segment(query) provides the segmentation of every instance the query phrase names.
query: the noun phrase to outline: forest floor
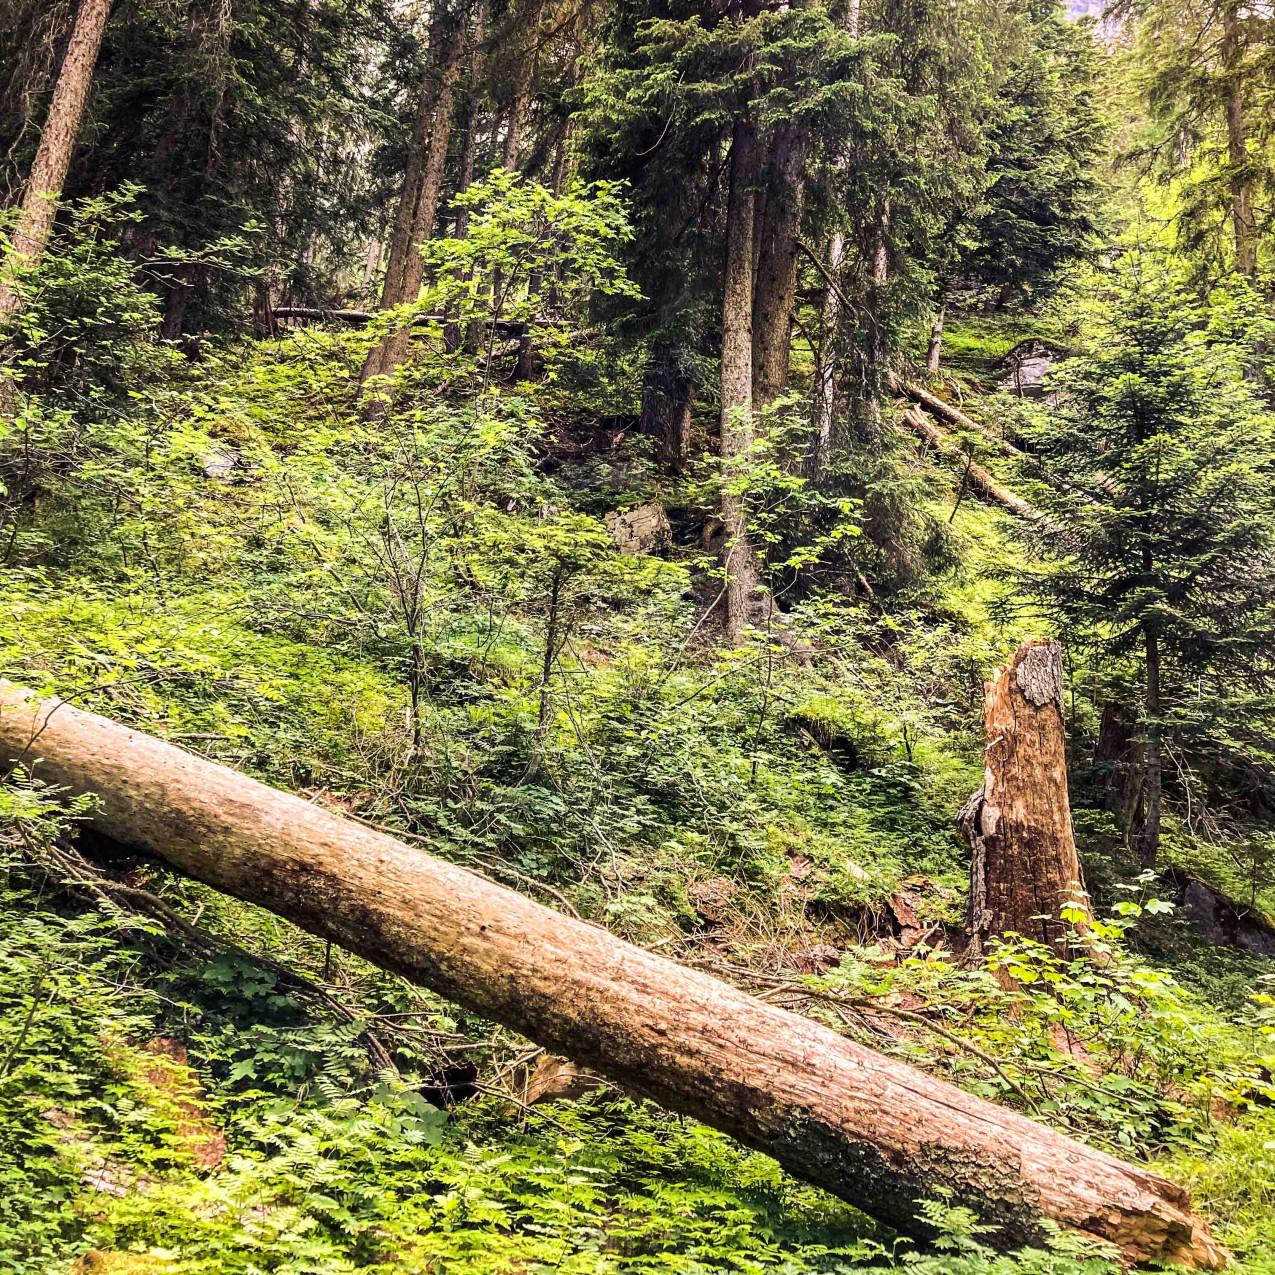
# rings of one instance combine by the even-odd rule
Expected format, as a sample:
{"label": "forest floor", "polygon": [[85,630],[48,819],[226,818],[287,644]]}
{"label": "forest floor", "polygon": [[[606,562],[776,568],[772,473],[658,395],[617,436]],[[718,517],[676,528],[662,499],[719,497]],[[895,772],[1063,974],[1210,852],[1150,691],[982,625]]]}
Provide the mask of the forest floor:
{"label": "forest floor", "polygon": [[[1075,775],[1075,821],[1091,889],[1125,935],[1105,968],[1023,946],[1003,951],[1016,988],[959,961],[967,861],[952,816],[981,778],[983,677],[1039,624],[1007,595],[1005,565],[1022,552],[1011,516],[962,492],[960,473],[902,443],[901,475],[920,494],[919,566],[883,596],[854,593],[801,611],[812,653],[763,635],[739,651],[720,650],[707,613],[706,479],[664,474],[629,430],[627,393],[598,372],[482,397],[426,365],[410,409],[373,424],[352,409],[358,338],[307,329],[247,348],[209,354],[93,444],[89,473],[48,498],[37,527],[48,548],[1,572],[0,676],[61,695],[337,810],[414,837],[419,845],[677,958],[694,960],[873,1045],[1184,1182],[1249,1271],[1275,1271],[1275,1092],[1271,1072],[1275,961],[1209,946],[1122,861],[1114,824]],[[724,1136],[603,1087],[566,1101],[532,1101],[542,1059],[525,1043],[272,917],[145,862],[129,874],[209,936],[197,946],[55,883],[39,865],[76,816],[39,785],[36,778],[0,789],[0,958],[20,975],[0,984],[0,1254],[17,1271],[218,1272],[818,1272],[893,1266],[1098,1272],[1105,1261],[1072,1245],[996,1259],[950,1200],[929,1202],[947,1245],[923,1255]],[[1035,329],[975,320],[950,325],[947,349],[965,408],[991,425],[1017,409],[994,390],[993,365]],[[1238,848],[1173,824],[1166,859],[1269,909]],[[670,537],[650,555],[615,556],[603,516],[650,501],[667,509]],[[563,646],[547,688],[540,671],[554,573]],[[1097,723],[1082,690],[1067,705],[1072,737],[1091,737]],[[1030,499],[1031,483],[987,446],[978,459]],[[873,1005],[849,1016],[808,995],[815,988]],[[394,1071],[369,1060],[369,1036],[391,1053]]]}

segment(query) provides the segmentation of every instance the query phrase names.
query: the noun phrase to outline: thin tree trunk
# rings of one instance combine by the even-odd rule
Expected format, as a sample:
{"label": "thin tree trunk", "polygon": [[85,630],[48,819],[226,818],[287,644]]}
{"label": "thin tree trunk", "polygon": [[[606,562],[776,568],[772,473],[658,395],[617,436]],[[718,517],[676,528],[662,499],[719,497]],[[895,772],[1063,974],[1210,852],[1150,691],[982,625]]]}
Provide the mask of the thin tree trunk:
{"label": "thin tree trunk", "polygon": [[[420,291],[424,271],[423,246],[433,235],[450,142],[456,83],[459,75],[465,43],[463,29],[459,27],[451,32],[443,51],[443,63],[427,158],[421,178],[420,194],[408,239],[397,305],[415,301]],[[363,371],[364,384],[374,376],[387,377],[406,360],[411,328],[405,324],[397,331],[389,333],[369,355]],[[370,410],[380,410],[383,399],[368,400]]]}
{"label": "thin tree trunk", "polygon": [[[457,191],[458,195],[464,195],[472,184],[476,160],[479,118],[478,105],[478,93],[483,74],[486,32],[487,0],[479,0],[475,17],[468,82],[464,130]],[[457,322],[449,322],[444,328],[444,344],[448,353],[454,353],[461,348],[463,335]],[[461,240],[467,238],[470,212],[468,205],[462,204],[457,211],[453,234],[454,239]],[[467,272],[466,279],[473,277]]]}
{"label": "thin tree trunk", "polygon": [[[842,304],[840,290],[830,282],[825,292],[821,317],[821,334],[815,389],[815,428],[807,476],[816,481],[822,478],[831,459],[835,404],[836,376],[835,343],[841,317]],[[830,281],[839,280],[845,249],[844,235],[839,230],[833,234],[828,251],[827,275]]]}
{"label": "thin tree trunk", "polygon": [[1062,955],[1074,927],[1060,920],[1061,909],[1070,905],[1089,912],[1072,829],[1066,768],[1061,647],[1054,641],[1026,641],[986,685],[985,724],[986,742],[984,783],[962,809],[957,821],[971,847],[969,929],[979,948],[989,938],[1012,932],[1057,947]]}
{"label": "thin tree trunk", "polygon": [[515,89],[504,146],[504,170],[511,173],[517,171],[518,155],[522,133],[530,103],[530,90],[538,54],[539,27],[543,10],[543,0],[533,0],[525,21],[529,44],[520,54]]}
{"label": "thin tree trunk", "polygon": [[389,837],[129,728],[52,699],[33,708],[30,693],[0,680],[0,759],[24,758],[44,780],[99,797],[92,824],[106,838],[160,857],[181,872],[294,921],[305,929],[506,1026],[641,1095],[711,1124],[895,1227],[925,1235],[916,1202],[944,1190],[992,1229],[986,1242],[1007,1248],[1046,1240],[1042,1218],[1117,1244],[1126,1262],[1158,1261],[1213,1268],[1228,1260],[1180,1186],[838,1035],[826,1026],[759,1001],[702,972],[689,969]]}
{"label": "thin tree trunk", "polygon": [[1235,242],[1236,264],[1239,271],[1251,278],[1257,273],[1258,240],[1252,195],[1252,182],[1247,169],[1248,161],[1244,112],[1244,74],[1240,65],[1242,50],[1238,29],[1240,5],[1230,2],[1223,11],[1223,60],[1228,82],[1226,88],[1225,112],[1229,162],[1231,169],[1231,212]]}
{"label": "thin tree trunk", "polygon": [[941,302],[933,320],[926,358],[926,371],[932,376],[936,376],[940,369],[940,362],[943,334],[945,312],[946,304]]}
{"label": "thin tree trunk", "polygon": [[724,481],[720,514],[725,528],[724,561],[726,577],[726,632],[729,643],[738,644],[746,627],[757,578],[747,530],[744,497],[737,489],[743,478],[744,459],[753,442],[752,389],[753,235],[757,140],[753,121],[745,114],[734,122],[729,179],[722,329],[721,383],[721,453]]}
{"label": "thin tree trunk", "polygon": [[386,227],[383,218],[377,224],[375,232],[370,239],[366,250],[363,277],[358,294],[358,308],[364,308],[371,293],[376,272],[380,265],[384,250],[384,236]]}
{"label": "thin tree trunk", "polygon": [[1142,752],[1142,819],[1136,835],[1138,861],[1143,868],[1154,869],[1157,862],[1161,829],[1162,807],[1162,783],[1161,669],[1158,636],[1152,632],[1146,632],[1144,645],[1146,666]]}
{"label": "thin tree trunk", "polygon": [[754,218],[757,237],[752,343],[754,407],[763,409],[787,392],[790,367],[792,316],[796,291],[796,258],[806,156],[809,140],[808,130],[789,120],[776,126],[769,159],[764,210]]}
{"label": "thin tree trunk", "polygon": [[82,0],[66,50],[13,232],[10,255],[0,273],[0,327],[8,323],[20,305],[15,276],[18,269],[38,267],[46,248],[69,167],[110,10],[110,0]]}
{"label": "thin tree trunk", "polygon": [[551,712],[551,699],[550,690],[553,671],[560,645],[561,595],[563,580],[561,573],[555,573],[551,583],[539,693],[537,724],[531,757],[521,779],[521,783],[529,783],[535,779],[542,763],[544,742],[548,729]]}
{"label": "thin tree trunk", "polygon": [[868,284],[869,332],[867,346],[867,399],[864,405],[869,447],[873,453],[880,453],[883,443],[883,419],[881,407],[879,381],[884,373],[885,351],[881,315],[884,287],[887,281],[889,264],[888,243],[891,214],[890,202],[887,197],[882,203],[874,229],[872,254],[869,265]]}

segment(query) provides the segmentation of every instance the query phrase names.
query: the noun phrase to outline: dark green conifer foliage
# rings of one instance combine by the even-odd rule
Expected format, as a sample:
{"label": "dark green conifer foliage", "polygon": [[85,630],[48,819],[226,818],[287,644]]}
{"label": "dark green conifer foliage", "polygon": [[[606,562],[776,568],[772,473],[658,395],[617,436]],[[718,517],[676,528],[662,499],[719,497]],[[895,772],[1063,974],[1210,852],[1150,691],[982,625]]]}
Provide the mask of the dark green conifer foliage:
{"label": "dark green conifer foliage", "polygon": [[1145,865],[1153,867],[1157,853],[1166,747],[1173,741],[1215,748],[1269,736],[1270,691],[1275,687],[1275,505],[1270,472],[1275,423],[1244,378],[1246,351],[1210,329],[1210,312],[1162,258],[1134,248],[1115,266],[1087,353],[1068,364],[1056,387],[1062,401],[1039,438],[1049,466],[1082,494],[1045,496],[1053,521],[1042,538],[1056,560],[1049,570],[1026,578],[1031,590],[1062,618],[1068,635],[1132,666],[1140,683],[1138,781],[1131,840]]}
{"label": "dark green conifer foliage", "polygon": [[1062,6],[1048,0],[1030,23],[1029,48],[998,94],[999,115],[990,133],[991,156],[987,166],[988,185],[970,237],[975,245],[963,264],[982,281],[1006,292],[1040,293],[1055,281],[1060,267],[1090,254],[1098,244],[1101,221],[1099,205],[1103,192],[1099,168],[1107,142],[1108,126],[1097,93],[1100,60],[1091,23],[1070,23]]}

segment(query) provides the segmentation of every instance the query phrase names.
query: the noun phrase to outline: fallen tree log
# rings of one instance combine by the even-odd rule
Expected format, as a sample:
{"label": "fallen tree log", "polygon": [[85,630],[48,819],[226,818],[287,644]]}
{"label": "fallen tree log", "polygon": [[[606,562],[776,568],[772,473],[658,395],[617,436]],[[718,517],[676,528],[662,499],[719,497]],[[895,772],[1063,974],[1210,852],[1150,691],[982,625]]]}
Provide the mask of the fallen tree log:
{"label": "fallen tree log", "polygon": [[997,483],[989,471],[976,463],[961,450],[945,432],[931,422],[918,409],[910,408],[904,412],[902,419],[909,427],[932,444],[941,454],[950,459],[964,460],[966,477],[972,487],[984,497],[1000,504],[1014,514],[1032,521],[1043,521],[1044,515],[1028,502]]}
{"label": "fallen tree log", "polygon": [[[950,425],[977,433],[1006,457],[1013,459],[1039,479],[1061,491],[1091,506],[1098,504],[1095,498],[1080,490],[1051,471],[1034,456],[1008,440],[993,433],[989,427],[977,421],[955,407],[913,383],[904,381],[891,372],[889,382],[892,391],[905,395]],[[1096,481],[1106,494],[1113,495],[1118,492],[1111,480],[1100,475]]]}
{"label": "fallen tree log", "polygon": [[619,940],[604,929],[564,916],[442,860],[126,726],[0,680],[0,761],[21,763],[73,793],[95,792],[101,803],[91,822],[104,836],[153,855],[219,890],[263,907],[603,1074],[629,1090],[710,1124],[902,1231],[924,1234],[915,1203],[943,1188],[998,1230],[991,1241],[1006,1248],[1043,1240],[1042,1217],[1117,1245],[1127,1262],[1157,1260],[1216,1269],[1228,1256],[1190,1209],[1186,1189],[859,1045],[806,1018],[772,1007],[719,980]]}
{"label": "fallen tree log", "polygon": [[[383,312],[371,312],[354,309],[327,309],[316,307],[282,306],[263,312],[262,318],[269,322],[276,320],[300,320],[324,322],[340,322],[363,326],[378,318],[383,317]],[[520,320],[497,319],[493,321],[494,328],[510,337],[521,336],[526,333],[528,324]],[[446,316],[438,314],[418,314],[411,318],[411,326],[441,325],[449,321]]]}

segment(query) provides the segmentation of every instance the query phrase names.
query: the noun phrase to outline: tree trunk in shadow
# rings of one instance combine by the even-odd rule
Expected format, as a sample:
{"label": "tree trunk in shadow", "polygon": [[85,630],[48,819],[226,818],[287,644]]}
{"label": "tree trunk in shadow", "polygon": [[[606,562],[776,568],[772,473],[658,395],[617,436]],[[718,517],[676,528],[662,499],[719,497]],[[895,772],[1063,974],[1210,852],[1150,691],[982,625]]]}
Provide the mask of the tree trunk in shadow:
{"label": "tree trunk in shadow", "polygon": [[809,143],[808,131],[791,121],[776,126],[766,171],[766,199],[754,223],[759,244],[755,245],[756,277],[754,293],[752,347],[754,408],[765,408],[788,391],[790,364],[792,317],[796,291],[796,261],[806,155]]}

